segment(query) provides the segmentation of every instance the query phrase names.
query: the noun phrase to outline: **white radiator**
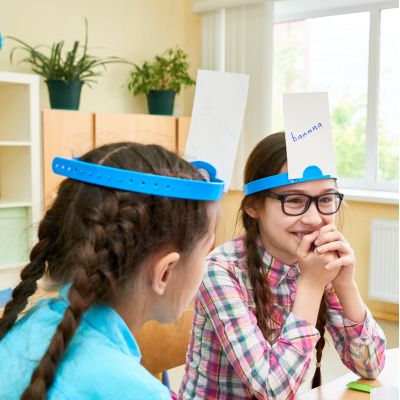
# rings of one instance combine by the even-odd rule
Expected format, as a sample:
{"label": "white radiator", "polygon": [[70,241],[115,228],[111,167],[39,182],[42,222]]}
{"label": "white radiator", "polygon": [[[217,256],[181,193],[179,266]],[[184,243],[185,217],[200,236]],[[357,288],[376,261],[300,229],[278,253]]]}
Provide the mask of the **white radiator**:
{"label": "white radiator", "polygon": [[370,264],[368,292],[369,298],[399,304],[399,223],[395,220],[388,220],[374,219],[372,222]]}

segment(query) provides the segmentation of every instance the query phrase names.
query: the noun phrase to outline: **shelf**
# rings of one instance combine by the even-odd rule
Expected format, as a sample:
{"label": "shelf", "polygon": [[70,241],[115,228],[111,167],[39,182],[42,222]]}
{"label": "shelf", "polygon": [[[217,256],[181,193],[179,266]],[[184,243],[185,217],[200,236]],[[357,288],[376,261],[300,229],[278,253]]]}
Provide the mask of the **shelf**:
{"label": "shelf", "polygon": [[13,208],[26,207],[30,207],[32,206],[32,202],[26,201],[15,201],[3,199],[1,199],[0,202],[0,209],[7,208]]}
{"label": "shelf", "polygon": [[0,265],[22,265],[28,257],[30,245],[29,236],[30,221],[29,214],[29,209],[26,207],[21,207],[17,208],[0,208]]}
{"label": "shelf", "polygon": [[27,85],[31,85],[37,83],[39,78],[37,74],[24,73],[4,71],[0,71],[0,86],[6,86]]}
{"label": "shelf", "polygon": [[19,84],[17,85],[4,85],[0,87],[0,141],[30,141],[30,114],[31,110],[30,101],[30,90],[29,85]]}
{"label": "shelf", "polygon": [[14,288],[20,281],[20,275],[21,271],[25,265],[27,265],[28,261],[17,263],[9,263],[0,265],[0,290],[6,290],[10,288]]}
{"label": "shelf", "polygon": [[5,147],[19,147],[19,146],[23,147],[27,147],[31,146],[31,142],[29,141],[1,141],[0,139],[0,147],[4,146]]}
{"label": "shelf", "polygon": [[0,71],[0,290],[15,286],[19,281],[20,271],[28,262],[30,250],[38,238],[35,227],[39,221],[42,213],[41,200],[42,189],[41,174],[41,148],[39,98],[39,75],[25,74]]}
{"label": "shelf", "polygon": [[1,147],[0,145],[0,202],[20,202],[24,203],[31,201],[31,190],[32,186],[31,181],[31,148],[23,146],[7,146]]}
{"label": "shelf", "polygon": [[26,261],[15,263],[5,264],[1,265],[0,263],[0,270],[11,270],[18,269],[22,268],[29,263],[29,260],[26,260]]}

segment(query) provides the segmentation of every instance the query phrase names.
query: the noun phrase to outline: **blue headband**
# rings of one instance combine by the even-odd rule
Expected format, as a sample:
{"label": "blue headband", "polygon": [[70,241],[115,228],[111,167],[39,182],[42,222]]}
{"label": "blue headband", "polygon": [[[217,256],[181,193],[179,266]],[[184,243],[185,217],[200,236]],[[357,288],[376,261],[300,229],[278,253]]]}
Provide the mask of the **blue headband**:
{"label": "blue headband", "polygon": [[216,177],[216,170],[212,165],[205,162],[199,161],[191,163],[197,168],[205,170],[209,174],[211,182],[170,177],[129,170],[125,170],[107,166],[95,164],[74,159],[67,159],[59,157],[55,157],[52,163],[52,168],[54,173],[76,180],[96,185],[122,190],[167,197],[178,198],[193,200],[218,200],[223,196],[224,182]]}
{"label": "blue headband", "polygon": [[318,166],[309,166],[304,170],[302,178],[290,179],[288,177],[288,173],[284,173],[266,177],[248,183],[243,186],[244,195],[246,196],[254,193],[273,188],[297,183],[325,179],[335,179],[337,178],[330,175],[324,175]]}

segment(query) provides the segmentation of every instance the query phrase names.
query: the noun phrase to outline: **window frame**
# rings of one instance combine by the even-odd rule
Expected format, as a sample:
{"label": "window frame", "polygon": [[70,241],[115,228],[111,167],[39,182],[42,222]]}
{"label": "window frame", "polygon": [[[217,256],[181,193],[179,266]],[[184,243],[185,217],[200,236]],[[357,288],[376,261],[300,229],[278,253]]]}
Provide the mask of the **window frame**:
{"label": "window frame", "polygon": [[378,122],[380,55],[380,40],[381,10],[398,8],[398,1],[338,0],[310,0],[306,2],[301,2],[294,0],[286,0],[282,1],[275,1],[274,24],[330,16],[365,12],[369,12],[370,18],[369,43],[368,66],[366,136],[366,142],[364,172],[364,179],[352,179],[338,178],[340,187],[346,189],[394,193],[398,191],[398,182],[381,182],[377,181],[378,163],[378,141],[379,137]]}

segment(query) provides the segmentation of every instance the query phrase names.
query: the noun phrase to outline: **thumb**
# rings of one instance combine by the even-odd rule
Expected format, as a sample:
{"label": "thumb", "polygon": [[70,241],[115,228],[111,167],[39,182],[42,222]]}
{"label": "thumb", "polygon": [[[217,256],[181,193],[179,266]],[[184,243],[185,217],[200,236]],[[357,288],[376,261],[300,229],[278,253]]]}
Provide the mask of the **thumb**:
{"label": "thumb", "polygon": [[318,236],[318,232],[317,230],[305,236],[304,236],[301,241],[298,248],[297,253],[298,257],[303,258],[305,258],[308,254],[309,253],[314,242]]}

